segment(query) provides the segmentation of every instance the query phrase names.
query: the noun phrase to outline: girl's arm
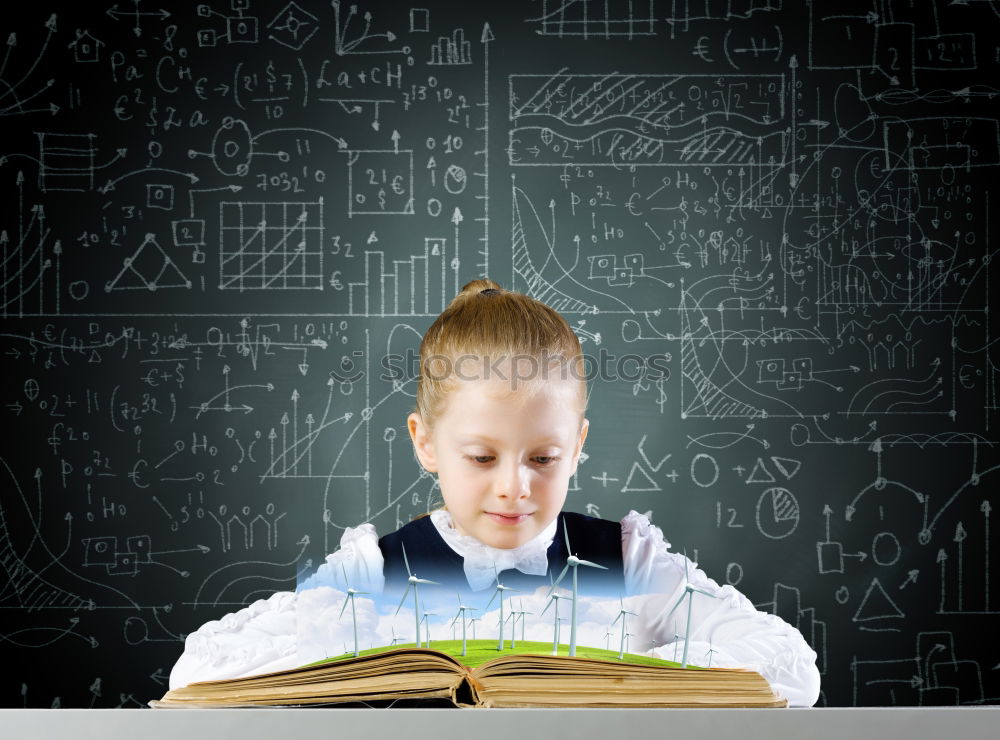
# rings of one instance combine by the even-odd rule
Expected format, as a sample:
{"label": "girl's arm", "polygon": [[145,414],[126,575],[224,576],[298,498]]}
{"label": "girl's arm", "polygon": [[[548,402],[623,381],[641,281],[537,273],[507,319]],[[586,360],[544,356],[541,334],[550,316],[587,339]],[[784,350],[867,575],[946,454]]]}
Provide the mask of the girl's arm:
{"label": "girl's arm", "polygon": [[[691,630],[688,643],[688,663],[701,666],[746,667],[761,673],[793,706],[813,706],[819,697],[820,677],[816,663],[817,656],[796,628],[775,615],[758,611],[744,595],[731,586],[720,586],[684,555],[670,551],[660,529],[650,523],[647,517],[632,511],[622,521],[623,552],[627,592],[631,595],[643,595],[634,624],[637,641],[634,645],[659,646],[658,656],[672,660],[682,658],[687,621],[688,599],[691,599]],[[687,565],[687,578],[693,587],[712,594],[693,593],[668,615],[685,591],[685,561]]]}
{"label": "girl's arm", "polygon": [[376,594],[382,591],[382,560],[374,527],[369,523],[353,528],[347,528],[342,536],[340,549],[327,556],[324,563],[294,591],[279,591],[240,610],[207,622],[185,637],[184,651],[171,670],[169,681],[169,689],[183,687],[192,682],[234,678],[293,668],[305,663],[298,647],[300,627],[297,610],[301,608],[299,592],[321,586],[328,586],[341,591],[345,590],[344,570],[352,588]]}

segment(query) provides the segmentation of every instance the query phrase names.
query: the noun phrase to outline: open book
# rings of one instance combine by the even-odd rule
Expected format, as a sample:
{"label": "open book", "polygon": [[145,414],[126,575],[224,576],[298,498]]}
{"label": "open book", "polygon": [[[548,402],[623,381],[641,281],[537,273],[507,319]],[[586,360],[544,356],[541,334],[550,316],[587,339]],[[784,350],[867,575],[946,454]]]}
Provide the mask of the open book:
{"label": "open book", "polygon": [[293,706],[420,699],[445,699],[460,707],[786,707],[788,702],[758,673],[748,669],[681,667],[669,661],[628,654],[620,662],[615,652],[594,650],[587,653],[607,653],[614,658],[552,655],[545,652],[544,645],[527,643],[517,652],[503,652],[472,667],[440,650],[415,647],[388,648],[350,657],[322,661],[298,668],[234,679],[197,682],[167,692],[161,699],[148,702],[153,708]]}

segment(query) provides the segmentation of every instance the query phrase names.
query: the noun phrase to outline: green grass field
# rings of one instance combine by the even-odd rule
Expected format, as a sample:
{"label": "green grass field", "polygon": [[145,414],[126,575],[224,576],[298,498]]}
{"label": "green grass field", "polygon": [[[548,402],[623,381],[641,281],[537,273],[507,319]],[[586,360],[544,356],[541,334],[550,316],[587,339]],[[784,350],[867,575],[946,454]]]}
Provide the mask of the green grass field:
{"label": "green grass field", "polygon": [[[467,640],[467,655],[461,656],[462,640],[431,640],[430,648],[454,657],[460,662],[470,667],[475,667],[487,661],[504,655],[525,654],[552,655],[552,642],[517,641],[515,649],[511,649],[509,640],[505,640],[503,651],[497,651],[497,641],[493,639]],[[680,667],[680,663],[651,657],[647,655],[625,653],[624,658],[621,662],[644,665]],[[582,646],[577,646],[576,657],[582,657],[618,661],[618,651]],[[400,648],[413,648],[415,643],[400,643],[395,646],[385,646],[359,651],[359,656],[372,655]],[[347,659],[353,657],[352,652],[310,663],[306,665],[317,665]],[[568,645],[560,644],[558,655],[568,656]],[[688,666],[693,669],[700,669],[695,666]]]}

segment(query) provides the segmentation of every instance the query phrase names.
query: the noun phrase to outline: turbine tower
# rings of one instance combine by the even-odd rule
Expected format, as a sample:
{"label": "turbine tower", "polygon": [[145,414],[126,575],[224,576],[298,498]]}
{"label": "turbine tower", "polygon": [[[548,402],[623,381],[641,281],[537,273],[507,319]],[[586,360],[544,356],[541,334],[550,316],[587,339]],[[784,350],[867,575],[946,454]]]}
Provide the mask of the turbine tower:
{"label": "turbine tower", "polygon": [[466,628],[466,624],[465,611],[475,610],[478,608],[463,605],[460,594],[456,594],[458,599],[458,611],[452,621],[452,628],[460,617],[462,621],[462,649],[461,656],[467,656]]}
{"label": "turbine tower", "polygon": [[[426,638],[424,647],[430,649],[430,634],[428,616],[437,614],[434,612],[423,611],[421,620],[425,625],[426,634]],[[419,643],[416,647],[420,647]]]}
{"label": "turbine tower", "polygon": [[507,620],[511,621],[511,649],[516,649],[516,624],[517,620],[516,613],[517,612],[511,611],[508,615]]}
{"label": "turbine tower", "polygon": [[405,600],[412,586],[413,591],[415,630],[415,643],[416,647],[420,647],[420,620],[418,606],[418,584],[426,584],[439,585],[437,582],[425,579],[417,578],[410,569],[405,550],[405,545],[401,545],[404,561],[408,574],[407,586],[403,594],[395,613],[397,615]]}
{"label": "turbine tower", "polygon": [[687,612],[687,624],[684,639],[684,647],[681,668],[687,668],[688,650],[692,608],[693,593],[697,592],[712,598],[717,598],[711,593],[701,589],[695,588],[688,579],[688,561],[685,554],[685,580],[684,591],[676,603],[667,614],[666,618],[670,617],[686,598],[688,599]]}
{"label": "turbine tower", "polygon": [[554,626],[553,649],[552,654],[556,655],[558,651],[560,627],[560,619],[558,609],[558,600],[562,598],[568,598],[557,593],[552,593],[547,604],[540,615],[541,617],[549,607],[554,605]]}
{"label": "turbine tower", "polygon": [[503,592],[507,590],[515,591],[515,590],[500,583],[499,576],[494,562],[494,567],[496,582],[496,587],[493,595],[483,611],[487,611],[499,593],[500,620],[499,638],[497,648],[498,652],[503,650],[503,626],[504,622],[503,611]]}
{"label": "turbine tower", "polygon": [[578,558],[573,552],[570,545],[566,523],[564,518],[563,523],[565,541],[568,554],[566,565],[550,589],[548,596],[550,596],[567,572],[571,566],[573,570],[572,604],[571,615],[571,632],[569,652],[570,656],[576,656],[576,637],[578,592],[577,567],[581,565],[607,570],[607,567]]}
{"label": "turbine tower", "polygon": [[342,568],[347,594],[338,619],[342,618],[344,612],[349,601],[352,608],[352,614],[354,641],[354,650],[353,654],[356,658],[359,654],[357,625],[355,604],[354,599],[356,594],[366,594],[369,592],[362,592],[354,589],[349,586],[345,568],[342,563]]}
{"label": "turbine tower", "polygon": [[626,623],[626,615],[638,616],[637,614],[624,609],[622,598],[620,596],[620,609],[616,619],[611,623],[611,627],[621,619],[622,624],[621,629],[620,647],[619,660],[623,660],[625,649],[625,640],[627,632]]}
{"label": "turbine tower", "polygon": [[[522,629],[522,637],[521,635],[522,642],[525,642],[525,623],[524,616],[527,614],[534,614],[531,612],[527,612],[523,610],[523,602],[519,600],[519,609],[516,613],[520,618],[521,625]],[[516,629],[516,619],[515,621],[514,629]]]}

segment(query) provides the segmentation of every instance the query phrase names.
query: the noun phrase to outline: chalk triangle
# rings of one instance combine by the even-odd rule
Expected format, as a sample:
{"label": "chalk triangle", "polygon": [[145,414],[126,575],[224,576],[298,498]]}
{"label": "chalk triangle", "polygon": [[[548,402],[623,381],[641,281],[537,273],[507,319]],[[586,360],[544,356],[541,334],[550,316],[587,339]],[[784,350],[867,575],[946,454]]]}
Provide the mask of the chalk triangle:
{"label": "chalk triangle", "polygon": [[791,479],[798,471],[801,465],[801,461],[783,457],[771,456],[770,459],[780,472],[784,475],[786,479]]}
{"label": "chalk triangle", "polygon": [[877,578],[873,578],[852,620],[858,622],[889,618],[901,618],[905,616],[889,596]]}
{"label": "chalk triangle", "polygon": [[[634,462],[627,479],[622,489],[623,492],[637,492],[660,491],[660,487],[646,472],[639,464]],[[638,486],[633,486],[633,480],[641,475]]]}
{"label": "chalk triangle", "polygon": [[746,481],[748,483],[752,483],[775,482],[775,479],[765,465],[762,459],[759,456],[754,467]]}

